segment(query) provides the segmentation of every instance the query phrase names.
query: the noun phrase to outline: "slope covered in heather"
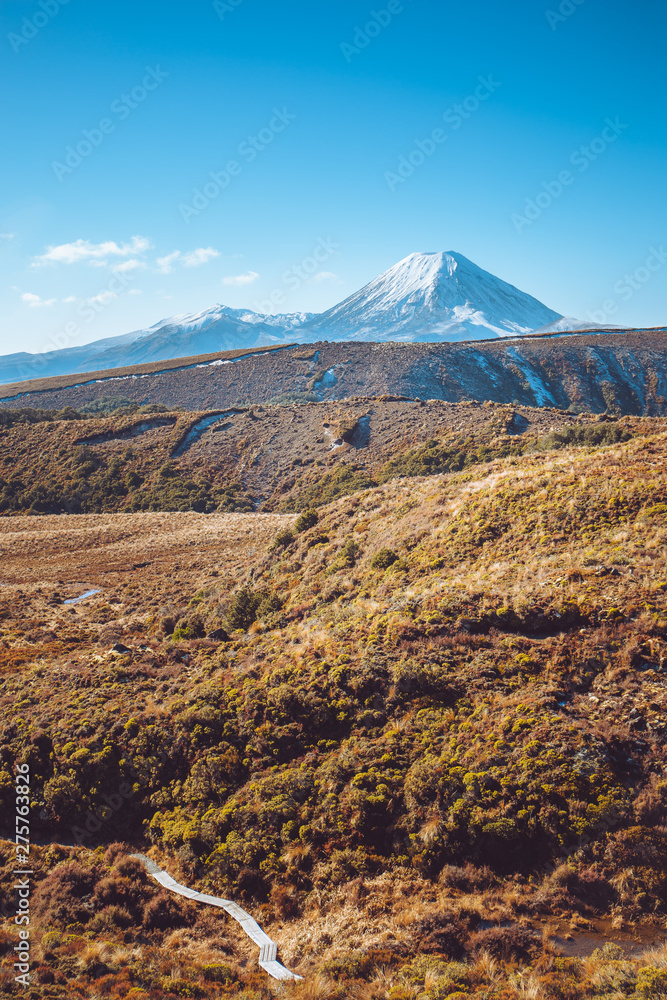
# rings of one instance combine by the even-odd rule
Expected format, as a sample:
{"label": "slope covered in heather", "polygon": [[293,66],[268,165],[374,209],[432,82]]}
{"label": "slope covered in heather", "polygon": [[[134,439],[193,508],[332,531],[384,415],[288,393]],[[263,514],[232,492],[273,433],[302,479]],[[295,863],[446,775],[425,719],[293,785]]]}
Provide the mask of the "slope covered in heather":
{"label": "slope covered in heather", "polygon": [[[1,519],[7,586],[2,591],[2,816],[8,816],[13,761],[31,762],[35,833],[65,844],[84,839],[92,849],[53,847],[35,853],[35,955],[46,956],[55,980],[44,979],[43,995],[93,997],[101,989],[157,997],[271,995],[253,971],[256,958],[228,926],[158,897],[125,855],[136,848],[150,850],[179,882],[243,900],[280,947],[282,960],[307,977],[286,996],[430,1000],[453,994],[506,1000],[527,991],[536,998],[661,995],[665,948],[640,958],[637,949],[661,941],[666,887],[667,621],[666,582],[667,440],[661,422],[646,421],[630,439],[595,445],[575,437],[565,449],[506,457],[447,474],[389,481],[246,535],[255,515],[207,516],[180,514],[180,529],[165,536],[164,515],[145,514],[133,543],[119,514],[85,518],[88,543],[77,545],[66,517]],[[61,602],[81,582],[102,584],[99,593],[72,607]],[[3,886],[11,880],[11,856],[4,849]],[[15,932],[6,924],[4,946],[9,956]],[[9,964],[0,973],[11,996]],[[68,544],[67,581],[60,555]]]}

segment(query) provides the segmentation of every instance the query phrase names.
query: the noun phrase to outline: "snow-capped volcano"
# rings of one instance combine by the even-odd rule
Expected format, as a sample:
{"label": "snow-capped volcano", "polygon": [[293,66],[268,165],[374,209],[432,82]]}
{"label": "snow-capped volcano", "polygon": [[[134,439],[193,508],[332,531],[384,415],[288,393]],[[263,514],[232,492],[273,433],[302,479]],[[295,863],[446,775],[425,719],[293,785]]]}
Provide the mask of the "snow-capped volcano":
{"label": "snow-capped volcano", "polygon": [[463,341],[522,335],[541,329],[577,329],[577,320],[567,320],[531,296],[475,265],[460,253],[413,253],[339,304],[321,314],[298,313],[267,315],[217,304],[198,313],[173,316],[146,328],[78,347],[64,349],[37,356],[23,353],[0,357],[0,385],[38,377],[90,372],[238,349],[323,340],[336,341],[395,341],[414,342]]}
{"label": "snow-capped volcano", "polygon": [[306,336],[310,339],[384,341],[456,341],[525,334],[545,325],[560,320],[561,316],[531,296],[477,266],[461,254],[453,252],[414,253],[398,263],[341,303],[306,323],[299,331],[300,338]]}

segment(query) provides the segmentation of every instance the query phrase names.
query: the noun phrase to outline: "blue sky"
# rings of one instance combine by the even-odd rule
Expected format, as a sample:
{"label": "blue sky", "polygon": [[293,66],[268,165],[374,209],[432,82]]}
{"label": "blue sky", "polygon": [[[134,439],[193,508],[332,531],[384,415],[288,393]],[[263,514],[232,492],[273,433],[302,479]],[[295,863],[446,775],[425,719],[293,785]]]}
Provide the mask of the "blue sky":
{"label": "blue sky", "polygon": [[663,97],[667,10],[660,0],[516,0],[471,0],[463,5],[422,0],[289,0],[191,0],[187,3],[122,0],[100,5],[92,0],[4,0],[0,7],[3,156],[0,168],[1,352],[45,350],[128,332],[173,314],[198,311],[217,302],[269,311],[319,310],[329,307],[414,250],[456,250],[567,315],[627,325],[664,325],[667,278],[667,103]]}

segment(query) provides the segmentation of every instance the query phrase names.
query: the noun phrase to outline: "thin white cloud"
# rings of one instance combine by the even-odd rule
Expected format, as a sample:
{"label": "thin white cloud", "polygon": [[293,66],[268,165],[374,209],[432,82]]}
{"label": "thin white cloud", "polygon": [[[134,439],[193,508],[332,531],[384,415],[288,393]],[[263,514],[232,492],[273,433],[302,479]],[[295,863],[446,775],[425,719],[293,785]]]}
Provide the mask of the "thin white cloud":
{"label": "thin white cloud", "polygon": [[203,265],[211,260],[220,256],[220,252],[211,247],[206,248],[198,248],[182,256],[182,262],[184,267],[195,267]]}
{"label": "thin white cloud", "polygon": [[118,244],[114,241],[107,241],[96,245],[87,240],[79,239],[73,242],[54,246],[48,246],[44,253],[34,258],[33,265],[38,266],[50,263],[57,263],[69,265],[84,262],[103,266],[111,258],[128,258],[146,251],[151,245],[149,240],[140,236],[133,236],[129,243]]}
{"label": "thin white cloud", "polygon": [[31,308],[48,307],[52,306],[57,302],[57,298],[43,299],[38,295],[33,293],[23,293],[21,296],[22,301]]}
{"label": "thin white cloud", "polygon": [[0,233],[0,241],[7,241],[11,240],[15,237],[15,233]]}
{"label": "thin white cloud", "polygon": [[128,290],[127,294],[130,295],[139,295],[143,293],[140,289],[133,288]]}
{"label": "thin white cloud", "polygon": [[[95,295],[87,297],[83,297],[72,295],[66,297],[61,300],[64,303],[71,304],[99,306],[105,306],[110,302],[118,298],[118,294],[108,289],[104,289]],[[140,290],[130,289],[124,294],[141,294]]]}
{"label": "thin white cloud", "polygon": [[161,273],[168,274],[173,270],[173,265],[178,261],[181,256],[181,252],[177,250],[167,255],[157,259],[157,263],[158,269]]}
{"label": "thin white cloud", "polygon": [[236,275],[226,276],[222,278],[222,284],[226,286],[245,286],[254,283],[259,277],[259,273],[252,271],[245,272],[247,273]]}
{"label": "thin white cloud", "polygon": [[333,272],[326,271],[322,271],[312,276],[311,280],[317,282],[328,280],[333,280],[340,281],[339,276]]}
{"label": "thin white cloud", "polygon": [[109,302],[117,298],[117,294],[109,290],[104,290],[96,295],[86,299],[86,302],[90,305],[105,305]]}
{"label": "thin white cloud", "polygon": [[171,273],[176,263],[184,267],[191,268],[200,266],[220,256],[220,252],[212,247],[198,248],[185,253],[177,250],[163,257],[157,259],[157,265],[159,272],[167,274]]}
{"label": "thin white cloud", "polygon": [[147,266],[144,262],[136,258],[132,258],[117,264],[113,264],[113,272],[127,272],[137,270],[145,270]]}

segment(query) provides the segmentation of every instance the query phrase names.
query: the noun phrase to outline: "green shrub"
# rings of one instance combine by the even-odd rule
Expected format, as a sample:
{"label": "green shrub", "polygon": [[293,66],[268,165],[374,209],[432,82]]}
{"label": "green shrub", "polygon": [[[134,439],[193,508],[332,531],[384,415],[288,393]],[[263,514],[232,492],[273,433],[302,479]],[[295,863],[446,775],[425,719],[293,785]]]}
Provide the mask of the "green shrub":
{"label": "green shrub", "polygon": [[536,448],[543,451],[557,450],[570,446],[604,446],[629,440],[633,435],[620,427],[617,422],[610,421],[602,424],[575,425],[551,433],[536,441],[534,437],[519,436],[492,444],[487,441],[470,438],[446,442],[433,439],[419,448],[395,456],[386,463],[378,477],[381,484],[397,477],[417,477],[461,471],[476,465],[498,459],[520,456]]}
{"label": "green shrub", "polygon": [[226,616],[228,625],[232,630],[239,629],[247,630],[258,618],[264,618],[281,610],[283,606],[283,602],[277,594],[265,591],[253,592],[250,588],[244,587],[234,597]]}
{"label": "green shrub", "polygon": [[147,480],[133,470],[127,470],[125,463],[132,458],[131,452],[107,462],[86,445],[73,451],[71,464],[65,466],[62,478],[48,473],[37,477],[0,479],[0,512],[61,513],[98,513],[116,511],[196,511],[201,513],[224,512],[250,512],[254,510],[254,501],[237,483],[215,486],[205,479],[197,480],[186,479],[173,461],[166,463]]}
{"label": "green shrub", "polygon": [[302,511],[323,506],[340,497],[348,495],[377,486],[377,482],[370,478],[365,471],[355,466],[346,464],[341,465],[319,477],[316,482],[306,481],[302,486],[298,483],[293,492],[292,498],[286,500],[280,509]]}
{"label": "green shrub", "polygon": [[647,967],[640,971],[637,981],[637,996],[645,1000],[663,1000],[667,995],[667,970],[656,967]]}
{"label": "green shrub", "polygon": [[288,528],[280,530],[276,535],[271,546],[272,549],[285,548],[293,542],[294,538],[293,532]]}
{"label": "green shrub", "polygon": [[256,621],[258,609],[262,599],[245,586],[234,597],[226,616],[228,625],[232,630],[241,629],[245,630]]}
{"label": "green shrub", "polygon": [[359,546],[351,539],[349,538],[330,567],[331,572],[352,568],[355,564],[360,551]]}
{"label": "green shrub", "polygon": [[469,439],[446,443],[434,439],[429,441],[422,447],[396,456],[388,461],[380,472],[379,481],[384,482],[397,477],[416,477],[461,471],[474,465],[509,456],[522,454],[526,449],[526,442],[520,439],[514,439],[494,448],[484,443]]}
{"label": "green shrub", "polygon": [[399,560],[399,556],[394,551],[387,548],[382,548],[374,555],[371,561],[371,567],[374,569],[378,569],[385,570]]}
{"label": "green shrub", "polygon": [[168,977],[164,977],[162,983],[163,995],[171,997],[175,996],[184,1000],[198,1000],[206,995],[200,986],[183,978],[176,979]]}
{"label": "green shrub", "polygon": [[7,427],[20,423],[26,423],[30,424],[66,420],[82,420],[82,414],[71,407],[66,407],[61,410],[48,410],[25,407],[16,409],[0,409],[0,426]]}
{"label": "green shrub", "polygon": [[310,509],[310,510],[305,511],[300,515],[295,524],[295,530],[299,533],[304,532],[315,526],[318,522],[318,513],[314,510]]}
{"label": "green shrub", "polygon": [[209,982],[231,983],[236,981],[236,977],[229,966],[222,964],[210,963],[212,964],[205,964],[202,968],[204,979]]}
{"label": "green shrub", "polygon": [[177,625],[172,634],[174,641],[190,640],[190,639],[194,638],[191,628],[187,622],[184,622]]}
{"label": "green shrub", "polygon": [[262,598],[257,609],[257,618],[264,618],[281,610],[283,606],[283,601],[275,594],[269,594]]}
{"label": "green shrub", "polygon": [[373,956],[366,952],[354,952],[325,962],[320,971],[329,978],[338,981],[361,979],[367,979],[374,970],[375,964]]}
{"label": "green shrub", "polygon": [[139,408],[139,404],[128,398],[120,396],[115,397],[111,396],[103,396],[85,404],[81,408],[80,412],[86,415],[102,417],[123,411],[128,414],[136,412]]}
{"label": "green shrub", "polygon": [[204,622],[200,615],[197,614],[180,620],[176,625],[173,631],[173,637],[174,641],[202,638],[206,634],[206,630]]}
{"label": "green shrub", "polygon": [[634,436],[615,422],[607,422],[599,424],[576,425],[564,428],[559,431],[554,431],[538,441],[538,447],[542,450],[557,450],[571,446],[582,446],[595,447],[608,445],[628,441]]}

